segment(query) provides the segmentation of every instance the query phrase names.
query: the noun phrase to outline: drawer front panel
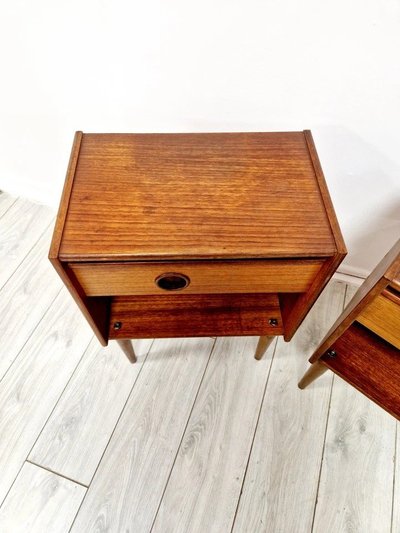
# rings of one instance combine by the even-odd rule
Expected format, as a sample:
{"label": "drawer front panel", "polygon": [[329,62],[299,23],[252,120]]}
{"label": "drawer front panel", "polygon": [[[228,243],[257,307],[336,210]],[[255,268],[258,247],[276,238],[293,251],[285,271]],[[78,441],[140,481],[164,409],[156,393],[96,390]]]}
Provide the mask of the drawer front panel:
{"label": "drawer front panel", "polygon": [[374,299],[372,303],[368,306],[356,320],[399,349],[400,349],[400,298],[397,299],[391,294],[385,292],[383,294]]}
{"label": "drawer front panel", "polygon": [[138,295],[159,295],[168,293],[203,294],[228,293],[306,292],[323,264],[322,260],[261,260],[259,261],[234,261],[230,262],[218,261],[211,262],[153,263],[69,263],[69,267],[88,296]]}
{"label": "drawer front panel", "polygon": [[188,295],[181,294],[172,296],[117,296],[112,298],[109,327],[109,339],[197,336],[252,335],[279,335],[283,333],[283,327],[278,298],[278,294],[240,294]]}

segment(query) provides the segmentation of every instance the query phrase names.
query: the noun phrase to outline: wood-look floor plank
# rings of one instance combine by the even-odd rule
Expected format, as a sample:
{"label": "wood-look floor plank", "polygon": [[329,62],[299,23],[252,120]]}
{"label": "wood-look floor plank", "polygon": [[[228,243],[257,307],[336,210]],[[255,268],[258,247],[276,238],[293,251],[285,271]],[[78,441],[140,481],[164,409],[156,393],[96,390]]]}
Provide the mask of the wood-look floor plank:
{"label": "wood-look floor plank", "polygon": [[7,211],[1,219],[0,230],[0,288],[4,285],[34,245],[51,222],[54,216],[53,211],[49,208],[40,204],[34,203],[28,200],[18,199]]}
{"label": "wood-look floor plank", "polygon": [[153,345],[97,471],[89,488],[72,530],[76,532],[103,531],[145,532],[149,531],[154,518],[175,457],[213,345],[214,340],[209,338],[181,339],[156,340]]}
{"label": "wood-look floor plank", "polygon": [[0,217],[4,215],[7,210],[11,207],[16,200],[16,198],[11,196],[3,191],[0,191]]}
{"label": "wood-look floor plank", "polygon": [[319,379],[314,386],[302,391],[296,385],[308,364],[307,359],[342,310],[345,290],[345,284],[334,282],[329,284],[290,343],[285,343],[279,339],[271,369],[270,375],[240,500],[233,530],[237,533],[250,532],[308,532],[311,528],[323,446],[330,395],[332,377],[329,373]]}
{"label": "wood-look floor plank", "polygon": [[[389,533],[391,529],[391,514],[392,508],[395,442],[396,422],[394,418],[340,378],[335,375],[331,404],[314,525],[314,531],[349,531],[375,533]],[[359,287],[349,287],[345,298],[347,304]]]}
{"label": "wood-look floor plank", "polygon": [[340,378],[335,377],[321,476],[314,526],[314,531],[347,531],[375,533],[389,533],[391,526],[393,479],[393,468],[395,419]]}
{"label": "wood-look floor plank", "polygon": [[393,500],[392,533],[400,533],[400,422],[397,422],[396,448],[395,461],[394,489]]}
{"label": "wood-look floor plank", "polygon": [[78,363],[92,336],[92,332],[82,317],[75,303],[64,288],[45,314],[34,334],[27,342],[10,370],[5,376],[0,384],[0,500],[4,498],[52,410]]}
{"label": "wood-look floor plank", "polygon": [[254,353],[259,339],[254,337],[230,337],[218,339],[205,375],[167,487],[152,532],[158,533],[215,532],[227,532],[231,530],[248,458],[265,388],[275,343],[270,348],[262,360],[255,360]]}
{"label": "wood-look floor plank", "polygon": [[109,439],[142,366],[152,342],[150,339],[134,341],[135,351],[138,358],[137,363],[131,364],[114,341],[106,348],[101,346],[95,337],[84,356],[34,447],[29,458],[33,462],[85,485],[89,485]]}
{"label": "wood-look floor plank", "polygon": [[42,533],[46,532],[57,533],[67,533],[86,491],[85,487],[47,471],[29,463],[25,463],[12,488],[0,509],[0,530],[4,533]]}
{"label": "wood-look floor plank", "polygon": [[41,319],[49,306],[61,289],[62,283],[47,258],[51,238],[52,228],[48,228],[19,266],[12,276],[0,291],[0,314],[1,318],[0,325],[0,379],[2,378]]}

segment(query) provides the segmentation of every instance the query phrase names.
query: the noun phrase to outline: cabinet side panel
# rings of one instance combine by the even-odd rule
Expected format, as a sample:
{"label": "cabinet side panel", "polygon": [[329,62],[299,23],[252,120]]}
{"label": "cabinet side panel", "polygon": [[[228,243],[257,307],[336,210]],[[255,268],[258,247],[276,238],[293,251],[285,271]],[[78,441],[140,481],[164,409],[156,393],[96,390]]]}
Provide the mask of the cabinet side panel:
{"label": "cabinet side panel", "polygon": [[375,268],[359,289],[340,316],[329,331],[309,360],[312,363],[319,359],[354,321],[358,316],[372,301],[377,296],[385,289],[392,279],[393,272],[397,270],[400,260],[400,238],[395,245],[389,251]]}
{"label": "cabinet side panel", "polygon": [[72,296],[102,345],[105,346],[108,344],[108,327],[110,307],[110,298],[106,297],[87,297],[76,280],[72,272],[66,267],[56,258],[50,258],[51,262]]}
{"label": "cabinet side panel", "polygon": [[325,262],[317,274],[309,289],[305,292],[298,295],[284,294],[280,294],[280,300],[282,311],[282,316],[284,327],[284,337],[285,341],[289,341],[295,333],[317,299],[326,285],[333,275],[346,254],[345,252],[340,254],[339,253],[325,261]]}

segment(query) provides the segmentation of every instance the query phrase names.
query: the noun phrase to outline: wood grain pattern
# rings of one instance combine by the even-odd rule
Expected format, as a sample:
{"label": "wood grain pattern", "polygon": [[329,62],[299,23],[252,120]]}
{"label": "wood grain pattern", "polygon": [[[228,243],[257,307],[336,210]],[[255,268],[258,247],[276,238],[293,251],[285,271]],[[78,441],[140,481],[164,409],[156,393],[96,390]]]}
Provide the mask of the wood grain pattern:
{"label": "wood grain pattern", "polygon": [[149,531],[153,521],[193,404],[213,345],[214,339],[175,339],[166,341],[155,341],[112,437],[71,530],[76,532],[89,531]]}
{"label": "wood grain pattern", "polygon": [[88,326],[84,323],[73,302],[68,299],[64,289],[49,308],[36,330],[35,335],[31,336],[11,368],[1,382],[0,395],[0,501],[4,498],[65,386],[72,374],[91,338],[92,334]]}
{"label": "wood grain pattern", "polygon": [[393,288],[399,292],[400,292],[400,277],[398,274],[396,278],[392,280],[391,285]]}
{"label": "wood grain pattern", "polygon": [[282,314],[285,327],[285,333],[284,335],[285,341],[290,341],[293,336],[333,275],[344,258],[347,253],[343,252],[335,255],[331,258],[325,261],[322,267],[318,272],[307,291],[300,294],[281,294],[280,297],[282,309]]}
{"label": "wood grain pattern", "polygon": [[337,355],[333,359],[324,355],[320,360],[327,366],[336,373],[400,420],[400,351],[364,327],[355,322],[335,342],[332,346]]}
{"label": "wood grain pattern", "polygon": [[[181,274],[191,282],[183,289],[186,294],[249,293],[281,293],[284,312],[285,340],[290,339],[345,255],[346,251],[310,131],[283,133],[141,134],[76,134],[50,253],[50,259],[102,344],[107,345],[111,296],[159,295],[165,292],[156,281],[167,272]],[[238,328],[222,333],[226,335],[241,333]],[[207,330],[207,334],[218,335],[219,331]],[[261,329],[258,334],[272,334]],[[285,298],[285,293],[297,296]]]}
{"label": "wood grain pattern", "polygon": [[99,348],[97,340],[94,338],[85,354],[30,454],[29,459],[35,463],[88,486],[106,446],[131,390],[138,376],[152,342],[151,340],[134,342],[138,361],[134,366],[121,356],[118,345],[112,342],[108,348]]}
{"label": "wood grain pattern", "polygon": [[325,257],[336,253],[337,248],[303,132],[282,133],[145,134],[83,134],[60,251],[60,259],[64,261],[84,260],[175,259],[259,257]]}
{"label": "wood grain pattern", "polygon": [[314,531],[354,531],[376,533],[391,533],[391,516],[393,481],[393,461],[395,438],[395,420],[368,399],[339,378],[335,377],[321,475],[314,525]]}
{"label": "wood grain pattern", "polygon": [[69,267],[75,275],[87,296],[172,294],[157,286],[155,281],[162,273],[178,273],[187,276],[190,280],[190,285],[178,292],[188,294],[243,293],[290,292],[299,292],[306,291],[321,268],[322,261],[281,261],[277,260],[265,261],[238,261],[226,262],[222,261],[173,263],[106,263],[102,264],[86,263],[69,263]]}
{"label": "wood grain pattern", "polygon": [[58,258],[65,222],[68,210],[71,193],[73,185],[76,168],[79,156],[83,133],[78,130],[75,134],[65,181],[61,198],[59,209],[57,215],[55,227],[49,253],[49,258],[54,260]]}
{"label": "wood grain pattern", "polygon": [[396,445],[394,467],[394,480],[393,503],[392,526],[392,533],[400,533],[400,422],[397,422],[396,433]]}
{"label": "wood grain pattern", "polygon": [[2,191],[0,191],[0,217],[2,217],[7,211],[15,202],[16,198]]}
{"label": "wood grain pattern", "polygon": [[359,315],[372,301],[379,294],[395,279],[397,279],[400,268],[400,238],[397,242],[389,251],[361,286],[338,319],[333,325],[309,360],[312,363],[321,357],[340,336],[353,322]]}
{"label": "wood grain pattern", "polygon": [[45,532],[58,533],[65,533],[70,526],[78,509],[86,491],[84,487],[29,463],[25,463],[15,483],[0,509],[0,531],[7,533],[41,533]]}
{"label": "wood grain pattern", "polygon": [[384,290],[382,294],[387,298],[389,299],[398,305],[400,305],[400,292],[395,289],[392,282],[385,290]]}
{"label": "wood grain pattern", "polygon": [[[110,317],[109,338],[149,338],[153,336],[158,338],[177,337],[244,335],[258,335],[262,333],[278,335],[283,332],[283,327],[277,294],[254,294],[188,295],[160,296],[116,297],[112,301]],[[272,318],[278,322],[276,326],[269,325]],[[115,329],[115,323],[119,323],[119,329]]]}
{"label": "wood grain pattern", "polygon": [[256,348],[257,338],[244,339],[218,339],[208,366],[173,469],[152,531],[156,533],[197,531],[212,532],[227,532],[231,530],[246,466],[246,460],[249,454],[272,358],[272,354],[259,362],[251,358]]}
{"label": "wood grain pattern", "polygon": [[328,411],[332,378],[329,374],[321,378],[317,389],[313,387],[304,392],[299,390],[296,385],[297,378],[303,371],[307,355],[317,344],[329,325],[342,310],[344,297],[345,285],[334,282],[328,286],[290,343],[284,343],[279,338],[274,358],[258,425],[233,529],[234,533],[253,532],[278,532],[311,531],[312,520]]}
{"label": "wood grain pattern", "polygon": [[108,328],[108,320],[109,314],[110,300],[108,297],[88,298],[75,278],[74,274],[57,258],[50,258],[50,261],[64,283],[69,292],[73,298],[98,339],[103,346],[107,346],[108,340],[107,332]]}
{"label": "wood grain pattern", "polygon": [[390,266],[385,272],[384,276],[388,280],[390,284],[395,290],[400,291],[400,238],[399,238],[387,255],[390,256],[397,254],[390,265]]}
{"label": "wood grain pattern", "polygon": [[54,299],[60,291],[62,286],[61,281],[54,272],[49,262],[45,260],[51,236],[51,228],[48,228],[42,236],[38,235],[39,240],[25,257],[9,281],[0,291],[0,339],[0,379],[2,378],[32,333]]}
{"label": "wood grain pattern", "polygon": [[109,304],[109,299],[89,299],[77,282],[73,273],[69,272],[68,267],[59,260],[59,253],[71,196],[76,168],[79,158],[81,144],[83,135],[79,130],[75,135],[60,204],[57,216],[49,252],[49,259],[94,332],[100,342],[103,346],[107,346],[107,328]]}
{"label": "wood grain pattern", "polygon": [[344,257],[347,253],[347,251],[341,231],[330,195],[327,186],[320,161],[318,155],[312,135],[310,130],[305,130],[304,134],[312,162],[314,170],[328,218],[335,241],[338,254]]}
{"label": "wood grain pattern", "polygon": [[40,204],[36,204],[28,200],[18,199],[7,211],[1,219],[0,230],[0,260],[1,264],[0,273],[0,288],[4,285],[45,230],[50,225],[53,215],[52,210]]}
{"label": "wood grain pattern", "polygon": [[[341,379],[335,376],[334,380],[329,420],[328,425],[314,525],[314,531],[366,531],[374,533],[390,532],[391,505],[393,478],[393,458],[395,434],[395,421],[384,411]],[[347,286],[346,303],[347,305],[357,291],[357,287]]]}
{"label": "wood grain pattern", "polygon": [[[325,309],[325,304],[330,305],[334,296],[321,299],[312,312],[316,323],[306,321],[289,346],[278,341],[276,356],[280,363],[272,369],[243,493],[249,507],[249,520],[243,517],[235,532],[253,531],[251,519],[262,520],[256,531],[311,531],[310,518],[315,501],[323,429],[327,415],[324,382],[330,383],[329,374],[309,389],[288,401],[295,390],[296,374],[300,375],[305,363],[305,356],[313,348],[309,341],[324,332],[327,326],[323,317],[332,315],[332,310]],[[332,518],[331,513],[337,512],[337,528],[333,522],[333,530],[372,531],[384,532],[390,520],[391,477],[393,473],[391,434],[381,417],[394,422],[385,412],[339,378],[335,377],[335,387],[340,384],[353,393],[335,399],[330,423],[339,429],[338,434],[332,432],[333,439],[329,438],[329,450],[344,436],[342,452],[326,471],[322,472],[323,485],[318,500],[320,506],[314,532],[329,531],[330,524],[319,522],[322,517]],[[0,392],[3,409],[0,414],[0,443],[7,443],[0,451],[0,471],[13,481],[33,442],[44,424],[72,373],[71,357],[76,362],[75,349],[68,344],[78,335],[79,349],[83,351],[86,340],[74,330],[71,316],[80,317],[64,290],[64,295],[43,318],[42,326],[36,329],[27,346],[14,361],[0,388],[7,386],[11,399],[7,400],[8,418],[5,417],[4,394]],[[180,402],[186,403],[189,392],[185,385],[185,379],[192,383],[193,366],[197,374],[196,358],[203,355],[195,348],[183,371],[185,375],[179,377],[180,388],[175,397],[173,380],[177,374],[170,368],[169,379],[165,379],[164,368],[170,356],[176,357],[176,370],[185,357],[185,350],[173,355],[166,346],[176,342],[159,340],[154,351],[152,366],[136,397],[136,404],[129,404],[129,412],[117,430],[123,439],[135,420],[142,398],[146,397],[146,406],[140,411],[144,435],[150,426],[155,439],[147,444],[151,457],[143,462],[145,466],[144,476],[140,476],[142,462],[137,463],[138,483],[145,487],[143,499],[140,494],[137,503],[140,513],[152,515],[144,521],[149,527],[135,529],[141,532],[149,531],[154,517],[152,501],[147,505],[146,491],[154,487],[160,499],[180,442],[175,433],[177,422],[183,434],[184,418],[188,419],[190,408],[181,415]],[[106,390],[107,367],[101,364],[103,352],[98,349],[98,366],[92,353],[92,364],[88,363],[85,372],[82,366],[87,359],[85,354],[68,384],[65,394],[71,396],[70,418],[64,417],[65,398],[61,395],[62,409],[55,408],[51,421],[58,427],[57,438],[68,441],[76,459],[80,453],[90,461],[90,446],[94,446],[93,454],[97,454],[95,438],[101,439],[101,416],[105,421],[105,430],[108,431],[108,416],[114,413],[114,404],[119,403],[117,389],[121,375],[116,373],[117,383],[108,382],[110,391]],[[130,483],[126,481],[132,474],[123,470],[108,468],[104,488],[99,480],[95,490],[104,495],[110,487],[112,496],[102,498],[103,509],[92,529],[102,531],[107,528],[106,520],[102,522],[102,515],[108,517],[130,513]],[[156,409],[159,394],[166,405],[174,397],[168,423],[151,426],[153,419],[151,398],[152,392]],[[52,515],[52,509],[46,506],[47,498],[42,499],[44,516],[49,511],[51,515],[41,531],[57,531],[58,519],[70,499],[65,494],[58,513]],[[398,443],[393,520],[393,533],[399,533],[399,464],[400,448]],[[97,433],[90,436],[88,442],[80,441],[80,447],[74,445],[75,438],[79,440],[79,431],[74,432],[74,413],[79,427],[81,416]],[[120,456],[126,466],[128,457],[136,453],[135,440],[127,437]],[[225,412],[234,421],[242,416],[242,412],[233,410],[229,401],[221,404],[220,413]],[[0,299],[2,303],[4,294],[11,295],[18,276],[19,268],[3,288]],[[14,325],[25,316],[26,306],[21,299],[21,305],[15,307]],[[50,319],[63,302],[65,307],[59,310],[58,326],[54,327]],[[217,479],[224,476],[225,464],[221,458],[220,468],[214,472]],[[130,520],[128,516],[124,528],[110,526],[110,531],[130,530]],[[8,465],[15,460],[19,464],[11,477]],[[100,395],[96,390],[96,384],[105,395],[104,404],[96,400]],[[160,457],[169,464],[162,467],[160,480],[159,462],[154,457]],[[344,435],[339,433],[343,418],[347,420]],[[8,378],[14,370],[19,379],[11,383]],[[74,411],[75,393],[80,399],[79,407]],[[117,363],[123,365],[126,361],[121,353]],[[203,512],[201,508],[193,510],[197,517]],[[218,499],[224,504],[226,495],[220,494]],[[24,487],[24,497],[29,499],[29,490]],[[90,412],[92,399],[97,413]],[[64,525],[67,531],[71,522],[67,518]],[[125,386],[121,385],[121,396],[126,394]],[[78,524],[77,531],[90,531],[91,527],[79,529]],[[349,410],[358,412],[348,419]],[[38,365],[45,352],[47,360]],[[30,300],[35,301],[39,296],[33,293]],[[224,508],[229,515],[231,502]],[[363,401],[368,410],[358,407]],[[238,399],[234,399],[234,405],[242,405]],[[139,365],[142,351],[138,347]],[[151,389],[148,395],[144,394],[147,386]],[[6,334],[7,324],[4,320],[3,329]],[[157,447],[158,452],[154,453],[152,443]],[[271,517],[271,522],[264,520],[264,516]],[[147,456],[144,449],[139,458]],[[265,465],[270,458],[271,469]],[[70,431],[76,436],[69,440]],[[107,393],[116,394],[113,400]],[[38,259],[38,270],[43,267]],[[169,389],[162,395],[164,386]],[[168,407],[163,404],[163,414]],[[249,365],[253,361],[250,352]],[[286,350],[293,345],[293,351]],[[372,405],[374,415],[370,416]],[[31,306],[31,314],[36,310]],[[113,443],[114,450],[119,446]]]}
{"label": "wood grain pattern", "polygon": [[400,301],[397,303],[385,296],[385,290],[383,295],[378,296],[367,306],[357,318],[356,320],[400,350]]}

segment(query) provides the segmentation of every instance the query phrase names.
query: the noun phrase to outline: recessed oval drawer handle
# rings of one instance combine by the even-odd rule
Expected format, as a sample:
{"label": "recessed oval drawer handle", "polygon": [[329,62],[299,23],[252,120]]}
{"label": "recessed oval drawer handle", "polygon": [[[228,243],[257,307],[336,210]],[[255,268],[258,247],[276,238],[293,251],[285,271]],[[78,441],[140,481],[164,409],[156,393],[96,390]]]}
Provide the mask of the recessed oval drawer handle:
{"label": "recessed oval drawer handle", "polygon": [[164,290],[171,291],[181,290],[187,287],[190,283],[190,279],[186,276],[182,274],[178,273],[172,273],[171,272],[162,274],[155,279],[155,282],[158,287]]}

